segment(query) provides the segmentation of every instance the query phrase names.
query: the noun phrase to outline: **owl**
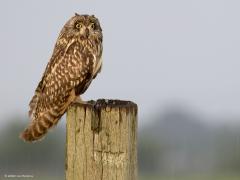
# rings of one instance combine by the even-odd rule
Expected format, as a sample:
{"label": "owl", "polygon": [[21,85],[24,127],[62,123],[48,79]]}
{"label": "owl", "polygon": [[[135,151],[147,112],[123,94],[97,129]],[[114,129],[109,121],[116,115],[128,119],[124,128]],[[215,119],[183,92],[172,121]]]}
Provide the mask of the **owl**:
{"label": "owl", "polygon": [[48,131],[48,130],[56,125],[61,117],[66,111],[70,104],[80,100],[80,95],[85,92],[93,80],[101,70],[102,63],[101,59],[102,53],[102,42],[103,38],[102,31],[99,21],[94,15],[80,15],[76,13],[75,16],[68,20],[61,31],[54,48],[52,56],[39,83],[29,104],[30,109],[29,111],[30,123],[26,129],[20,134],[20,138],[26,141],[31,142],[41,139]]}

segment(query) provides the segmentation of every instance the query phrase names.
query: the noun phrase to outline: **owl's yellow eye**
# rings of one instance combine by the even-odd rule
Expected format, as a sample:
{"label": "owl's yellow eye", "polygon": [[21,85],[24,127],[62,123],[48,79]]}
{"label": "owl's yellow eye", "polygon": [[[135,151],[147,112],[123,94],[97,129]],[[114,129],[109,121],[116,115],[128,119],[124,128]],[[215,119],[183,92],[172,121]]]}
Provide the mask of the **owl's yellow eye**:
{"label": "owl's yellow eye", "polygon": [[83,25],[80,23],[76,23],[75,26],[75,28],[79,29],[82,28]]}
{"label": "owl's yellow eye", "polygon": [[90,26],[92,29],[95,29],[95,24],[93,23],[91,23]]}

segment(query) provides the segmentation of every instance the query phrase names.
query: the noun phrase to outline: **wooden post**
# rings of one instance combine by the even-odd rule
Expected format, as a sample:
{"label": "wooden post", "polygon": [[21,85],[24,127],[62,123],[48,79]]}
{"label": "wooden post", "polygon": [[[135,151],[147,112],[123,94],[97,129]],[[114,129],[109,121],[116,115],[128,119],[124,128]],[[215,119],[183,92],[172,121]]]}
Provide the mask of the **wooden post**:
{"label": "wooden post", "polygon": [[91,101],[87,104],[74,103],[69,109],[67,113],[67,126],[66,159],[66,180],[137,180],[137,105],[129,101],[111,100],[103,100]]}

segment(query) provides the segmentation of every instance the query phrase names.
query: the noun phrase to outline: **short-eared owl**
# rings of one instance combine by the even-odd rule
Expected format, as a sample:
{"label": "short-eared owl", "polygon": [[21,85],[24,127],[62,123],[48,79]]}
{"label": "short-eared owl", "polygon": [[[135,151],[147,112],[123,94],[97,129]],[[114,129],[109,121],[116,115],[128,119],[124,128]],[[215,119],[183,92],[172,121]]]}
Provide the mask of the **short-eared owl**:
{"label": "short-eared owl", "polygon": [[58,38],[51,58],[40,81],[30,102],[29,107],[30,105],[29,116],[31,120],[29,125],[20,136],[24,141],[36,141],[43,137],[48,131],[52,127],[56,124],[72,102],[76,100],[78,96],[84,93],[89,86],[91,82],[96,76],[100,72],[102,63],[101,59],[102,53],[102,38],[103,40],[102,31],[98,19],[94,16],[76,14],[63,27]]}

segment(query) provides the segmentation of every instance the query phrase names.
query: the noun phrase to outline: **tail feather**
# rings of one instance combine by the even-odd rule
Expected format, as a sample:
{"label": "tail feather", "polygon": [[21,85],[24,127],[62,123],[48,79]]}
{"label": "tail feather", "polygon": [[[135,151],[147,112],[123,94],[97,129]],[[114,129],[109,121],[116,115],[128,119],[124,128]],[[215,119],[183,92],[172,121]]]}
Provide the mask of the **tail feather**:
{"label": "tail feather", "polygon": [[32,121],[32,123],[20,134],[20,138],[24,140],[25,141],[31,142],[39,140],[43,138],[44,136],[48,131],[50,129],[55,126],[58,122],[62,115],[57,115],[50,112],[52,111],[47,111],[49,112],[45,113],[42,115],[37,119]]}
{"label": "tail feather", "polygon": [[[47,100],[46,97],[41,94],[36,92],[29,104],[30,108],[29,115],[31,122],[29,126],[20,134],[20,138],[24,140],[25,141],[31,142],[39,140],[44,137],[44,136],[48,131],[50,129],[56,125],[61,117],[65,112],[66,111],[68,106],[76,99],[75,91],[74,89],[70,92],[69,96],[66,96],[66,101],[57,103],[49,102],[47,104]],[[51,106],[48,105],[50,104]]]}
{"label": "tail feather", "polygon": [[36,93],[31,100],[29,104],[30,109],[28,113],[29,113],[29,117],[31,117],[31,119],[34,115],[37,105],[37,103],[39,99],[39,95],[40,94]]}
{"label": "tail feather", "polygon": [[44,137],[44,136],[48,131],[50,129],[57,124],[62,115],[62,114],[57,111],[52,109],[48,110],[46,110],[43,112],[39,112],[39,110],[37,110],[37,108],[46,106],[45,105],[43,99],[42,94],[36,92],[29,104],[30,109],[29,112],[29,117],[31,120],[31,122],[29,126],[20,134],[20,138],[24,140],[25,141],[31,142],[39,140]]}

